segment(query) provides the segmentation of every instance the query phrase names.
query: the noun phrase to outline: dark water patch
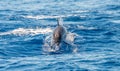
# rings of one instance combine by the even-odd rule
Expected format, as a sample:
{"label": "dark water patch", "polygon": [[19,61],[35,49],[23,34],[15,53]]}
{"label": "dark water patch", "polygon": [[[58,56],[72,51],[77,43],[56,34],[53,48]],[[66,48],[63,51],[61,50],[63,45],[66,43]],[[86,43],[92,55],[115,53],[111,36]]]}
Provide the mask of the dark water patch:
{"label": "dark water patch", "polygon": [[15,66],[20,64],[22,62],[20,61],[17,61],[9,63],[9,66]]}
{"label": "dark water patch", "polygon": [[113,18],[113,17],[108,15],[104,16],[100,15],[95,18],[93,19],[98,20],[107,20]]}
{"label": "dark water patch", "polygon": [[[15,27],[9,26],[10,27],[5,27],[3,26],[0,30],[0,32],[5,32],[15,29]],[[7,25],[6,24],[6,26],[7,26]]]}
{"label": "dark water patch", "polygon": [[11,15],[9,19],[11,21],[15,20],[15,21],[24,19],[24,17],[20,16],[16,14],[17,15]]}
{"label": "dark water patch", "polygon": [[111,36],[115,36],[115,33],[110,31],[107,32],[102,35]]}
{"label": "dark water patch", "polygon": [[[86,32],[87,34],[87,32],[90,33],[100,33],[106,30],[100,29],[81,29],[81,30]],[[89,28],[89,27],[88,26],[88,28]]]}
{"label": "dark water patch", "polygon": [[[94,12],[90,12],[90,16],[89,17],[90,21],[99,21],[97,22],[102,21],[100,22],[104,21],[104,22],[114,18],[115,16],[112,15],[108,13],[109,14],[105,13],[103,12],[105,11],[92,11]],[[92,15],[91,16],[91,14],[92,14]]]}
{"label": "dark water patch", "polygon": [[49,24],[44,24],[45,25],[54,25],[52,24],[50,24],[51,23],[50,22],[54,22],[55,23],[53,24],[57,24],[57,18],[52,18],[52,15],[50,19],[49,17],[47,18],[40,19],[40,21],[49,21],[49,22]]}
{"label": "dark water patch", "polygon": [[102,29],[90,29],[86,27],[85,29],[77,28],[76,26],[76,29],[69,28],[73,31],[71,32],[76,32],[77,34],[87,36],[87,35],[94,36],[99,36],[105,31]]}
{"label": "dark water patch", "polygon": [[[1,52],[0,52],[3,57],[15,57],[28,56],[32,56],[41,55],[42,53],[42,47],[41,47],[43,43],[40,43],[41,41],[37,43],[33,43],[34,41],[32,40],[29,44],[28,42],[30,41],[24,41],[21,40],[17,41],[11,41],[9,42],[8,40],[9,44],[6,44],[9,46],[3,47],[5,49],[1,49]],[[37,41],[35,41],[35,42],[36,42]],[[21,47],[21,45],[22,45],[22,46]]]}
{"label": "dark water patch", "polygon": [[6,68],[4,67],[6,66],[0,66],[0,70],[2,71],[2,69]]}
{"label": "dark water patch", "polygon": [[23,42],[23,44],[27,44],[30,45],[28,44],[35,45],[42,45],[44,41],[43,39],[45,39],[43,37],[37,38],[35,39],[35,37],[33,37],[34,39],[28,40]]}
{"label": "dark water patch", "polygon": [[[6,32],[11,31],[15,29],[20,28],[26,25],[22,22],[20,21],[7,21],[5,22],[4,22],[0,24],[1,28],[0,30],[2,30],[0,32]],[[8,24],[8,22],[9,22],[9,23]]]}
{"label": "dark water patch", "polygon": [[87,59],[89,60],[81,60],[77,62],[86,63],[87,61],[88,64],[93,63],[95,63],[99,61],[97,60],[91,60]]}
{"label": "dark water patch", "polygon": [[76,29],[72,32],[76,32],[78,34],[83,36],[84,37],[89,36],[93,37],[91,36],[96,37],[100,37],[101,35],[105,30],[101,29],[90,29],[92,30],[86,29]]}
{"label": "dark water patch", "polygon": [[[96,52],[99,52],[100,50],[96,47],[97,48],[90,47],[89,48],[85,48],[84,51],[89,52],[94,52],[92,51]],[[89,62],[89,61],[88,60],[88,62]]]}
{"label": "dark water patch", "polygon": [[107,10],[120,10],[120,5],[107,5],[106,9],[107,7]]}
{"label": "dark water patch", "polygon": [[11,65],[6,68],[6,70],[10,70],[23,69],[24,70],[28,68],[33,67],[36,65],[34,64],[20,64],[15,66],[13,65],[14,66]]}
{"label": "dark water patch", "polygon": [[3,56],[7,56],[7,54],[5,50],[1,49],[0,50],[0,56],[5,57]]}
{"label": "dark water patch", "polygon": [[4,10],[0,10],[0,13],[3,14],[9,15],[15,12],[13,11],[15,10],[5,9]]}
{"label": "dark water patch", "polygon": [[111,68],[113,66],[120,66],[120,63],[115,61],[107,61],[100,64],[101,65],[102,65],[108,68]]}
{"label": "dark water patch", "polygon": [[87,69],[83,68],[79,68],[71,66],[68,66],[67,64],[66,69],[69,69],[71,71],[75,70],[76,71],[90,71],[90,70],[86,68]]}
{"label": "dark water patch", "polygon": [[[35,16],[38,15],[57,15],[59,14],[55,14],[58,12],[55,10],[50,9],[52,10],[46,9],[40,9],[32,11],[29,13]],[[55,12],[56,11],[56,13],[53,14],[53,12]]]}
{"label": "dark water patch", "polygon": [[120,30],[119,27],[120,24],[115,24],[109,21],[107,22],[103,25],[103,29],[105,29],[109,31],[114,31],[117,30],[115,31]]}
{"label": "dark water patch", "polygon": [[[24,47],[13,47],[11,48],[7,48],[5,52],[6,54],[6,55],[2,57],[8,57],[6,58],[11,57],[23,57],[34,56],[41,55],[42,54],[40,48],[38,46],[37,51],[36,49],[35,51],[36,47],[32,48],[34,47],[29,47],[29,49]],[[38,50],[38,48],[39,48],[39,49]]]}
{"label": "dark water patch", "polygon": [[31,12],[29,11],[19,10],[21,11],[15,11],[16,15],[19,16],[25,16],[31,14]]}
{"label": "dark water patch", "polygon": [[12,11],[14,10],[6,9],[4,10],[0,10],[2,12],[7,12]]}
{"label": "dark water patch", "polygon": [[66,21],[75,21],[73,22],[83,21],[88,20],[86,18],[78,16],[73,16],[63,19]]}
{"label": "dark water patch", "polygon": [[109,39],[105,40],[106,39],[102,40],[89,40],[91,41],[87,40],[89,41],[83,41],[87,43],[92,43],[96,44],[101,43],[105,43],[109,44],[114,43],[120,43],[120,42],[119,42],[115,40],[107,40]]}
{"label": "dark water patch", "polygon": [[[23,17],[18,20],[22,21],[24,23],[24,27],[27,28],[33,28],[40,27],[44,28],[44,26],[43,25],[48,23],[44,23],[40,20],[32,19],[23,18]],[[47,26],[46,24],[45,26]],[[49,22],[49,24],[50,24],[50,23]]]}
{"label": "dark water patch", "polygon": [[[4,21],[7,20],[5,21],[9,20],[9,17],[11,16],[4,14],[0,14],[0,19],[1,21],[4,20]],[[1,23],[1,22],[0,22],[0,23]]]}

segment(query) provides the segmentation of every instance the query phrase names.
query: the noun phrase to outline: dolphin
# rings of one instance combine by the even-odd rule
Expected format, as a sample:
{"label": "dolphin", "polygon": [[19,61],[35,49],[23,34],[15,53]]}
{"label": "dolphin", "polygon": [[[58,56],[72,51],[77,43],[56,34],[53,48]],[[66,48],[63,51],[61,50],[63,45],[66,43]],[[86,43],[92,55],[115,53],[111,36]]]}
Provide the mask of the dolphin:
{"label": "dolphin", "polygon": [[58,50],[60,45],[60,44],[62,41],[63,43],[66,37],[67,30],[65,28],[62,24],[61,21],[63,19],[59,18],[58,17],[57,24],[57,25],[53,32],[52,38],[53,36],[51,47],[51,49],[55,49],[54,45],[58,46]]}

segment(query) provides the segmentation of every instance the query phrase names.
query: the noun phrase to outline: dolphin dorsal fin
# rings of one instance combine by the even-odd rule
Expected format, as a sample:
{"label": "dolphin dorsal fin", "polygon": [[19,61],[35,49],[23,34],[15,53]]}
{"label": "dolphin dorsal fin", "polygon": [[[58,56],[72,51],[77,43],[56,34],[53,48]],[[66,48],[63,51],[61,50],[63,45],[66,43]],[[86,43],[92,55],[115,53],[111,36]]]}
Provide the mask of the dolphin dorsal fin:
{"label": "dolphin dorsal fin", "polygon": [[57,19],[57,23],[58,27],[59,25],[63,25],[62,22],[63,21],[61,17]]}

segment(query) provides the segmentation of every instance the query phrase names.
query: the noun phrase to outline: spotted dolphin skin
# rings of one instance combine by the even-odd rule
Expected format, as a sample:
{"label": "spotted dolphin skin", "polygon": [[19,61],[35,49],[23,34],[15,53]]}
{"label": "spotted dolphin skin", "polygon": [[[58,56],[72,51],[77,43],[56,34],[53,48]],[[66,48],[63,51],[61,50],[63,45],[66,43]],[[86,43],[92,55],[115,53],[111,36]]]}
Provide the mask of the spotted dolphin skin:
{"label": "spotted dolphin skin", "polygon": [[64,26],[63,26],[61,22],[61,18],[60,17],[57,21],[57,27],[54,29],[53,34],[53,41],[51,47],[51,48],[55,48],[53,47],[54,45],[59,46],[62,41],[64,41],[64,40],[66,37],[66,30]]}

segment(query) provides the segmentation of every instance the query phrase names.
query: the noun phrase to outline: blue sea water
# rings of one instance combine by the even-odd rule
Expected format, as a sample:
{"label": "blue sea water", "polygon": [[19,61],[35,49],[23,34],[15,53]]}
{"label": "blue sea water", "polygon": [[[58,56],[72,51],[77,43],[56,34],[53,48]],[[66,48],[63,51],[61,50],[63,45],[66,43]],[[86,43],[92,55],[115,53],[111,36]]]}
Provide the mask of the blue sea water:
{"label": "blue sea water", "polygon": [[[120,0],[0,0],[0,71],[119,71],[120,69]],[[65,50],[65,48],[72,48],[69,46],[62,46],[64,52],[58,53],[45,53],[43,49],[43,47],[46,42],[44,42],[47,37],[49,37],[56,26],[57,24],[55,19],[59,17],[63,17],[63,24],[69,32],[75,34],[74,41],[73,43],[77,46],[76,52],[74,52],[70,50]]]}

